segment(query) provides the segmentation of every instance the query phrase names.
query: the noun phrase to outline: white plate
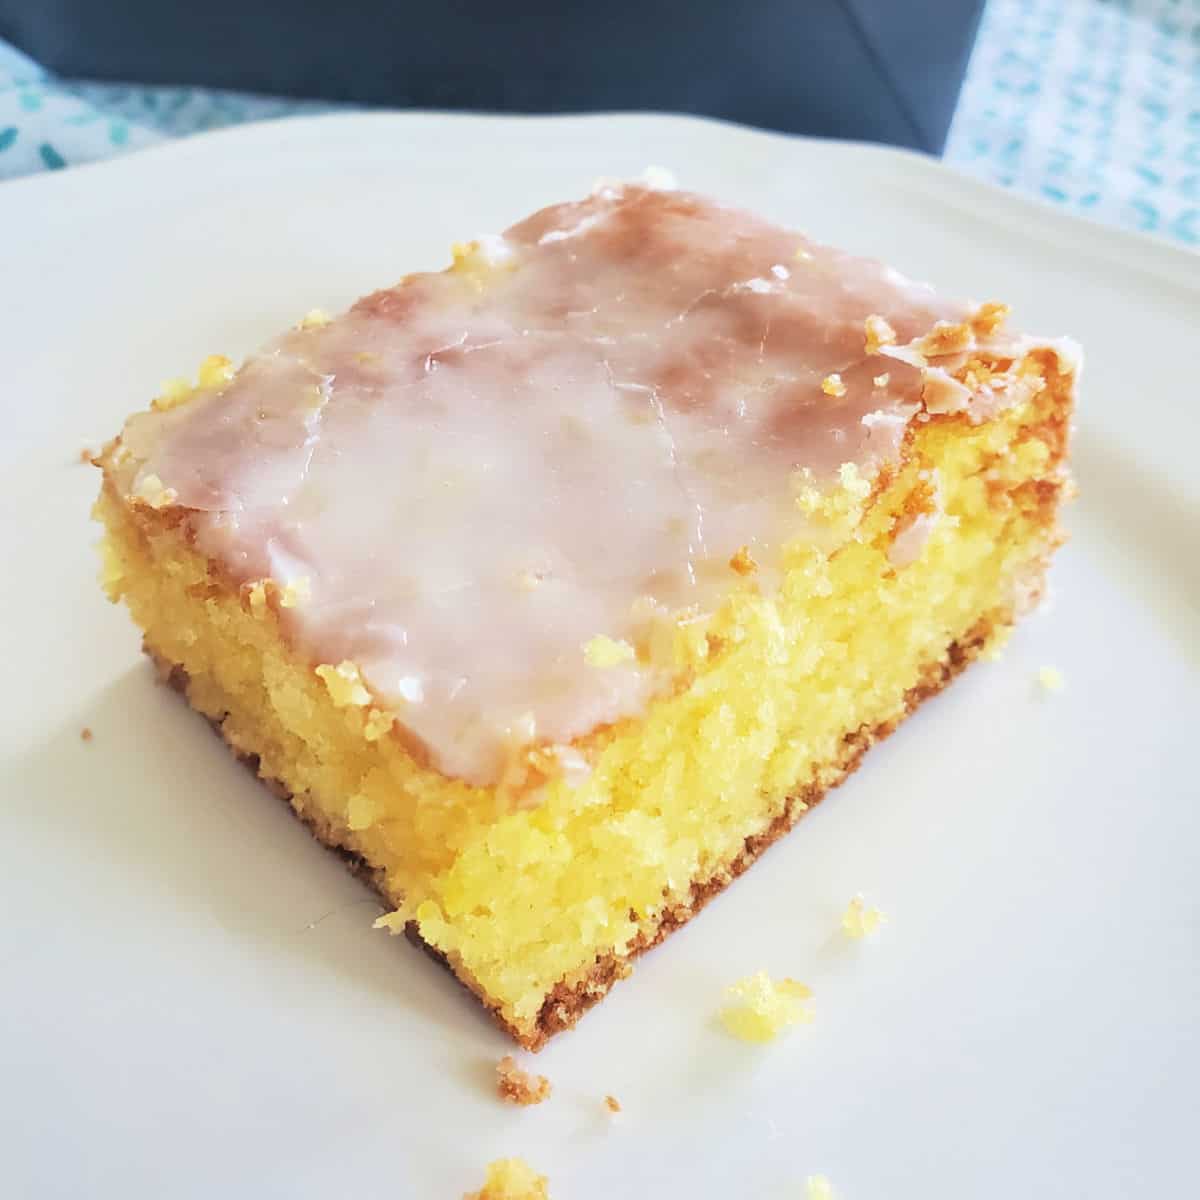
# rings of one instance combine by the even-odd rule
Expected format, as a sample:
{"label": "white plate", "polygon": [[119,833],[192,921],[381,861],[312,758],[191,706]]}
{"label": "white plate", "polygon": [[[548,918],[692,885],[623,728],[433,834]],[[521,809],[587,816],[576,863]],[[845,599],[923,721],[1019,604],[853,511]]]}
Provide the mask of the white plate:
{"label": "white plate", "polygon": [[[1195,481],[1200,257],[1068,219],[894,150],[787,139],[689,119],[633,116],[536,120],[358,114],[239,128],[105,164],[0,186],[3,377],[3,700],[0,704],[0,877],[6,898],[0,944],[0,1184],[10,1196],[448,1198],[479,1185],[488,1159],[519,1153],[549,1175],[555,1200],[625,1197],[797,1197],[808,1173],[827,1173],[844,1199],[1178,1196],[1191,1174],[1196,1110],[1200,796],[1193,746],[1200,707],[1200,489]],[[1083,496],[1068,518],[1075,537],[1054,568],[1055,604],[1022,627],[1001,664],[978,666],[880,748],[830,801],[536,1062],[556,1085],[551,1102],[525,1112],[500,1105],[490,1090],[493,1063],[510,1048],[453,980],[402,941],[371,931],[374,902],[175,697],[155,687],[128,618],[99,597],[86,512],[98,478],[76,460],[157,389],[214,350],[239,355],[314,305],[332,309],[410,269],[441,265],[451,242],[650,163],[668,164],[682,181],[981,299],[1004,297],[1037,332],[1074,334],[1089,354],[1075,460]],[[816,992],[817,1022],[762,1050],[728,1040],[713,1023],[724,985],[761,967],[806,980]],[[892,918],[875,943],[849,946],[837,933],[841,909],[861,889]],[[1064,670],[1068,690],[1048,697],[1034,681],[1044,663]],[[625,1105],[615,1121],[601,1107],[607,1092]]]}

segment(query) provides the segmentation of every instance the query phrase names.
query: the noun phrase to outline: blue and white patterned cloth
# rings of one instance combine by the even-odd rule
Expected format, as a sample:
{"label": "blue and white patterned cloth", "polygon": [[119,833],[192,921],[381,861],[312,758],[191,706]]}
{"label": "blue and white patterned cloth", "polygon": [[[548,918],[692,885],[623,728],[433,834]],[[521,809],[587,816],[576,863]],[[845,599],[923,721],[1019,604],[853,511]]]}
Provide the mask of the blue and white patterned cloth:
{"label": "blue and white patterned cloth", "polygon": [[[1200,248],[1200,0],[989,0],[945,152],[946,160],[960,169],[1101,221],[1158,234]],[[328,105],[188,88],[125,87],[60,80],[0,42],[0,179],[95,160],[188,134],[247,121],[329,110]]]}
{"label": "blue and white patterned cloth", "polygon": [[187,87],[153,87],[87,83],[56,78],[10,45],[0,41],[0,179],[104,159],[127,151],[155,145],[169,139],[246,122],[331,110],[333,105]]}
{"label": "blue and white patterned cloth", "polygon": [[1023,191],[1095,219],[1165,236],[1194,247],[1200,246],[1200,0],[989,0],[945,152],[947,162],[990,181]]}

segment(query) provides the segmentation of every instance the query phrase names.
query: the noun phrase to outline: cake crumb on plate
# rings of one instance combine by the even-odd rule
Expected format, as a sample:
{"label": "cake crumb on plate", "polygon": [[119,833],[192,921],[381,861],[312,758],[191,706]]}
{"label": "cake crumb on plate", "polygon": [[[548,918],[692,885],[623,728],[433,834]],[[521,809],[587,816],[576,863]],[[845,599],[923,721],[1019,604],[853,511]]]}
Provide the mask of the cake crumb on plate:
{"label": "cake crumb on plate", "polygon": [[813,1021],[813,1010],[806,1002],[811,998],[811,990],[803,983],[786,977],[776,982],[763,970],[730,986],[728,993],[734,1002],[721,1009],[721,1020],[728,1032],[745,1041],[763,1043],[771,1041],[783,1030],[798,1023],[807,1023]]}
{"label": "cake crumb on plate", "polygon": [[881,910],[875,907],[867,907],[861,892],[851,899],[841,919],[841,926],[846,935],[853,939],[860,940],[875,933],[887,919]]}
{"label": "cake crumb on plate", "polygon": [[611,1113],[616,1114],[622,1112],[622,1107],[619,1101],[613,1095],[609,1094],[604,1097],[605,1108]]}
{"label": "cake crumb on plate", "polygon": [[508,1103],[523,1106],[529,1106],[539,1104],[549,1097],[551,1090],[550,1081],[544,1075],[534,1075],[519,1067],[512,1055],[506,1055],[496,1065],[498,1095]]}
{"label": "cake crumb on plate", "polygon": [[80,737],[83,742],[91,742],[93,739],[93,732],[91,728],[86,726],[81,729]]}
{"label": "cake crumb on plate", "polygon": [[1048,692],[1061,692],[1065,686],[1065,679],[1062,673],[1058,668],[1051,666],[1044,666],[1039,669],[1037,678],[1042,689]]}
{"label": "cake crumb on plate", "polygon": [[464,1195],[463,1200],[549,1200],[548,1183],[547,1177],[537,1174],[522,1158],[505,1158],[488,1163],[483,1189]]}

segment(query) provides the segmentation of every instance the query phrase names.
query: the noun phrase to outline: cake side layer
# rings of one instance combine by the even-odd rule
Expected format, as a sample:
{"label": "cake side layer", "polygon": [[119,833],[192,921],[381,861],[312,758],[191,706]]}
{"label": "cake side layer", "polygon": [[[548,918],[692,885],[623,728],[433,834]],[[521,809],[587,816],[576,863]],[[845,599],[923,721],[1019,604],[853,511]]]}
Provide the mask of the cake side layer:
{"label": "cake side layer", "polygon": [[798,792],[822,793],[845,773],[845,736],[895,724],[930,667],[983,620],[999,622],[1033,589],[1058,538],[1053,516],[1064,481],[1061,469],[1073,383],[1050,356],[1030,362],[1047,380],[1035,399],[981,427],[950,416],[916,429],[905,465],[858,511],[851,540],[830,557],[807,548],[793,558],[778,597],[758,595],[750,578],[698,643],[691,685],[640,720],[597,731],[577,746],[593,772],[576,787],[552,779],[540,793],[512,796],[445,778],[410,755],[401,738],[373,729],[370,707],[343,704],[281,638],[273,598],[242,593],[187,542],[186,527],[173,512],[130,508],[108,487],[97,508],[110,533],[110,590],[126,599],[152,650],[190,674],[189,698],[242,754],[258,756],[264,775],[280,780],[302,817],[323,827],[323,836],[370,861],[382,890],[397,906],[396,929],[417,922],[422,936],[520,1039],[534,1045],[550,1031],[560,1004],[568,1015],[648,937],[689,906],[697,882],[721,877],[754,840],[789,822]]}
{"label": "cake side layer", "polygon": [[[571,1028],[619,982],[632,972],[632,962],[688,922],[789,831],[831,791],[855,771],[869,748],[890,734],[924,702],[934,697],[1013,624],[1011,611],[982,621],[928,664],[917,684],[907,693],[902,716],[868,731],[858,730],[844,738],[844,755],[821,774],[830,781],[822,788],[812,785],[788,797],[784,809],[764,831],[746,838],[739,851],[705,878],[692,881],[687,899],[664,908],[657,916],[639,922],[636,935],[622,954],[607,953],[555,983],[546,996],[533,1024],[512,1025],[482,985],[446,954],[422,938],[416,921],[407,922],[403,930],[408,939],[451,973],[480,1002],[497,1025],[528,1050],[538,1051],[551,1036]],[[222,721],[208,717],[211,727],[275,795],[287,801],[318,842],[339,855],[353,874],[374,890],[386,906],[398,901],[389,891],[385,873],[345,845],[344,834],[318,809],[298,803],[283,781],[262,774],[260,760],[226,739]],[[190,682],[184,669],[145,647],[164,682],[188,699]]]}
{"label": "cake side layer", "polygon": [[[619,982],[631,973],[633,960],[652,949],[697,914],[798,823],[800,819],[857,770],[866,751],[896,730],[919,706],[936,695],[1012,625],[1012,614],[996,613],[994,619],[981,620],[962,640],[954,642],[922,672],[921,680],[906,696],[903,715],[869,730],[858,730],[846,736],[844,756],[836,763],[825,764],[820,774],[825,786],[812,785],[788,797],[784,807],[765,830],[746,838],[737,854],[704,879],[693,880],[686,900],[666,906],[657,916],[639,922],[637,934],[622,954],[604,954],[593,964],[556,983],[543,1002],[532,1032],[527,1027],[513,1028],[498,1010],[488,1007],[494,1019],[527,1049],[539,1050],[551,1036],[571,1028]],[[406,936],[462,979],[462,975],[444,953],[423,940],[415,921],[405,927]],[[467,989],[480,996],[479,987],[466,981]]]}

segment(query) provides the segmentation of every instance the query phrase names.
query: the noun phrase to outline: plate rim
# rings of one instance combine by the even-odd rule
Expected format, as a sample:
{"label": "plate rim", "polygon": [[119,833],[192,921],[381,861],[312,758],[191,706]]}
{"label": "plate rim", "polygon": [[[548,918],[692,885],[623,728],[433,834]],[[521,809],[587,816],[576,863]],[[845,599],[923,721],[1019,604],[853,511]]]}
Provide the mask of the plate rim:
{"label": "plate rim", "polygon": [[[510,114],[428,109],[399,110],[375,109],[262,119],[173,139],[116,156],[0,182],[0,199],[41,190],[60,189],[107,174],[151,167],[170,157],[203,155],[225,147],[251,146],[258,140],[297,142],[341,128],[365,126],[418,127],[436,122],[460,125],[505,125],[526,130],[574,124],[618,123],[671,125],[694,132],[703,130],[750,144],[788,146],[831,157],[869,156],[895,165],[925,186],[954,187],[956,207],[985,219],[1006,208],[1028,236],[1049,237],[1062,232],[1077,242],[1091,243],[1080,248],[1124,269],[1151,273],[1193,293],[1200,303],[1200,252],[1159,235],[1110,225],[1079,214],[1062,211],[1037,198],[973,176],[957,165],[919,151],[864,141],[784,133],[708,117],[644,110],[554,114]],[[982,214],[971,199],[985,203],[991,211]]]}

